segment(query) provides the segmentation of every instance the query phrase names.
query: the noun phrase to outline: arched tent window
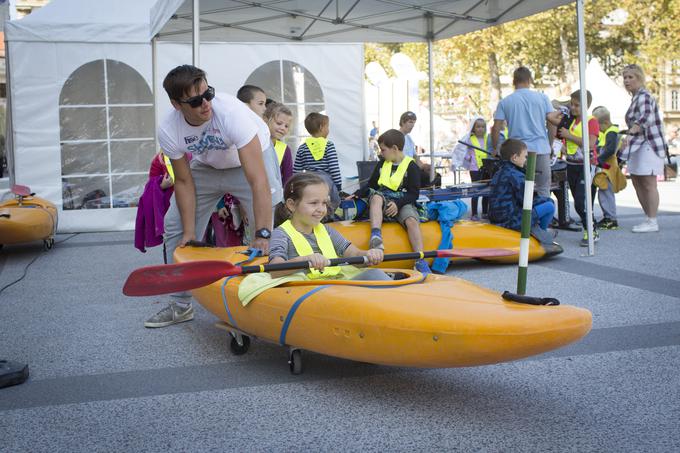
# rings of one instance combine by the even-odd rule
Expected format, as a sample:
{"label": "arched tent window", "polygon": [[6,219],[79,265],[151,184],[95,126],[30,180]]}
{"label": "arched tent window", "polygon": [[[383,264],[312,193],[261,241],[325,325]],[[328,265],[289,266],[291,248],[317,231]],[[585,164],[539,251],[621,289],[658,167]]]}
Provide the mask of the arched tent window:
{"label": "arched tent window", "polygon": [[155,152],[153,97],[148,85],[138,72],[123,62],[112,60],[97,60],[82,65],[69,76],[61,90],[59,104],[63,210],[130,207],[135,206],[147,180],[149,166]]}
{"label": "arched tent window", "polygon": [[294,154],[303,138],[309,136],[304,126],[304,120],[309,113],[316,112],[325,113],[324,94],[316,78],[308,69],[297,63],[287,60],[275,60],[266,63],[255,69],[247,79],[245,84],[256,85],[263,89],[268,97],[289,107],[293,114],[293,121],[291,125],[289,136],[286,140]]}

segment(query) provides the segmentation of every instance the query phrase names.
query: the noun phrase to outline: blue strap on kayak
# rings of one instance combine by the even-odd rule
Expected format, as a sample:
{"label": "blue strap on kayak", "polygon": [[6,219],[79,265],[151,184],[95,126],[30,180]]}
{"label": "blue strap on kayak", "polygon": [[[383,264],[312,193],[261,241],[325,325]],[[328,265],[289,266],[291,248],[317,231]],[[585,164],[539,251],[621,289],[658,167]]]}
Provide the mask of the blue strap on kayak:
{"label": "blue strap on kayak", "polygon": [[262,250],[254,248],[248,248],[248,249],[241,252],[239,253],[244,254],[250,256],[245,260],[244,260],[234,264],[239,265],[252,261],[255,258],[263,255]]}
{"label": "blue strap on kayak", "polygon": [[296,300],[289,310],[281,330],[280,339],[280,345],[285,346],[286,342],[286,334],[295,313],[304,300],[319,291],[331,285],[322,285],[308,292]]}
{"label": "blue strap on kayak", "polygon": [[236,322],[235,321],[230,311],[228,306],[225,287],[229,281],[230,280],[237,276],[231,276],[226,278],[221,288],[222,298],[226,313],[229,319],[229,322],[232,327],[237,328]]}

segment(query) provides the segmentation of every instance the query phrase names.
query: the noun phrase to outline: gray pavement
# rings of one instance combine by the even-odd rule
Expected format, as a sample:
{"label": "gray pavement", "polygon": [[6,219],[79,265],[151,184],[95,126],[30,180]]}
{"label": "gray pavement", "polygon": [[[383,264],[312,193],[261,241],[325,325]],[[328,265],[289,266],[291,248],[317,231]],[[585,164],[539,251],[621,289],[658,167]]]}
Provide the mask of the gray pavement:
{"label": "gray pavement", "polygon": [[[577,246],[581,234],[560,231],[558,238],[565,248],[565,254],[529,266],[528,294],[558,297],[561,302],[588,308],[593,312],[594,329],[583,341],[560,350],[521,361],[474,368],[425,370],[383,367],[306,353],[304,375],[291,376],[283,348],[255,340],[246,356],[231,356],[224,332],[214,327],[215,317],[196,305],[196,320],[163,329],[144,329],[141,323],[162,306],[159,298],[128,299],[121,294],[122,282],[133,268],[161,262],[159,247],[141,255],[132,246],[132,232],[60,235],[52,252],[42,252],[39,244],[0,250],[0,288],[19,278],[34,257],[24,279],[0,293],[0,358],[29,362],[32,378],[23,385],[0,390],[0,452],[75,451],[282,451],[305,450],[589,451],[672,452],[680,450],[680,300],[678,246],[680,240],[680,182],[660,183],[662,206],[659,234],[635,235],[629,229],[643,218],[631,187],[618,196],[621,230],[603,232],[594,257],[582,256],[587,250]],[[497,290],[515,289],[516,267],[470,263],[452,266],[448,272]]]}

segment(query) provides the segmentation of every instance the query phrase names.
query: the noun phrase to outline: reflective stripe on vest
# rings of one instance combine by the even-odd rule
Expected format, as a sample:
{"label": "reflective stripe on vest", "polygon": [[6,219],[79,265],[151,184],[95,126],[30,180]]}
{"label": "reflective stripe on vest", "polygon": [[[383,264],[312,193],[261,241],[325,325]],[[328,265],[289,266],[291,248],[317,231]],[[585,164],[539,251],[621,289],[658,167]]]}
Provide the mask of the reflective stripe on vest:
{"label": "reflective stripe on vest", "polygon": [[171,161],[167,155],[163,154],[163,160],[167,169],[168,173],[169,174],[172,181],[174,182],[175,178],[173,169]]}
{"label": "reflective stripe on vest", "polygon": [[[289,219],[280,225],[290,238],[296,251],[299,256],[307,256],[314,253],[309,241],[299,232],[295,228]],[[325,257],[331,259],[338,257],[335,251],[331,238],[323,224],[319,224],[314,227],[313,232],[320,250]],[[336,266],[325,267],[323,272],[313,269],[309,269],[308,277],[313,279],[329,277],[335,276],[341,272],[341,267]]]}
{"label": "reflective stripe on vest", "polygon": [[[477,135],[471,135],[470,138],[471,144],[475,146],[483,149],[487,149],[487,140],[488,134],[485,133],[483,140],[483,144],[480,144]],[[475,157],[477,162],[477,166],[478,170],[481,170],[483,164],[482,159],[487,158],[487,154],[481,151],[475,149]]]}
{"label": "reflective stripe on vest", "polygon": [[275,151],[277,155],[278,160],[278,164],[281,165],[285,152],[287,145],[286,143],[279,140],[276,140],[274,145]]}
{"label": "reflective stripe on vest", "polygon": [[317,161],[323,158],[324,156],[327,143],[327,138],[323,137],[309,137],[305,139],[305,143],[309,149],[311,153],[313,158]]}
{"label": "reflective stripe on vest", "polygon": [[403,180],[410,162],[414,160],[412,157],[405,156],[394,173],[390,175],[393,164],[391,161],[384,161],[380,173],[380,177],[378,183],[380,185],[388,188],[394,191],[397,191]]}

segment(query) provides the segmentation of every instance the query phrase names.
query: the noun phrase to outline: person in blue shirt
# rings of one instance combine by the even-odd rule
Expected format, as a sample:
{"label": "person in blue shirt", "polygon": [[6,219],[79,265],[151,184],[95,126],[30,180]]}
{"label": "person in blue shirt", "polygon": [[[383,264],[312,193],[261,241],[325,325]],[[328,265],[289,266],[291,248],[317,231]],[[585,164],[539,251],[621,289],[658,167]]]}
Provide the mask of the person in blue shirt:
{"label": "person in blue shirt", "polygon": [[501,100],[494,115],[494,122],[491,135],[494,149],[499,150],[500,133],[507,123],[510,138],[517,139],[523,141],[529,150],[537,153],[536,166],[535,189],[536,193],[544,197],[550,197],[551,175],[551,147],[546,122],[547,121],[556,126],[560,124],[561,112],[555,111],[550,101],[546,95],[529,89],[533,80],[530,70],[525,67],[518,67],[513,74],[513,83],[515,90],[512,94]]}

